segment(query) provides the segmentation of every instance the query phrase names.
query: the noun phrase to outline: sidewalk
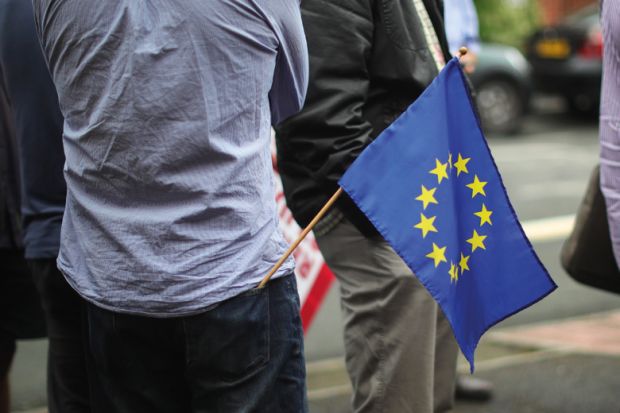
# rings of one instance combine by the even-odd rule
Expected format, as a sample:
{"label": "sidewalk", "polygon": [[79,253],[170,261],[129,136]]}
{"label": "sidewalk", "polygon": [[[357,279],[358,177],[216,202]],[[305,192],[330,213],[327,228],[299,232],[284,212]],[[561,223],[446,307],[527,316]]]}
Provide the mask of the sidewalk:
{"label": "sidewalk", "polygon": [[[496,386],[492,401],[482,403],[458,402],[454,413],[620,413],[620,310],[566,320],[511,328],[498,328],[488,333],[479,345],[476,355],[476,376],[489,380]],[[341,358],[308,363],[308,388],[311,413],[350,413],[349,402],[351,390]],[[459,371],[463,374],[468,374],[468,365],[462,357],[459,361]],[[46,413],[46,409],[35,409],[21,413]]]}
{"label": "sidewalk", "polygon": [[[458,402],[454,413],[620,413],[620,310],[566,320],[512,328],[499,328],[488,333],[481,342],[476,353],[476,376],[489,380],[495,385],[494,397],[491,401],[482,403]],[[349,400],[351,389],[345,374],[343,360],[335,359],[308,364],[308,377],[310,408],[311,413],[350,413]],[[459,361],[459,373],[468,374],[468,365],[462,357]]]}

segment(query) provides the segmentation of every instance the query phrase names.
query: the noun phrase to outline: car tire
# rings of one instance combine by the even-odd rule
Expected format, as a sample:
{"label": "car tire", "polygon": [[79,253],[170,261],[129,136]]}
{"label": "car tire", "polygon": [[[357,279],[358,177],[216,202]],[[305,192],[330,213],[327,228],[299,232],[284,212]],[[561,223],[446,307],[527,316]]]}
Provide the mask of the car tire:
{"label": "car tire", "polygon": [[521,125],[521,120],[525,112],[525,100],[518,86],[512,81],[502,78],[487,79],[476,88],[476,101],[482,125],[485,133],[496,134],[512,134],[516,133]]}
{"label": "car tire", "polygon": [[589,96],[584,94],[578,95],[569,95],[565,96],[566,101],[570,112],[577,117],[588,118],[592,119],[597,118],[599,114],[600,98],[596,97]]}

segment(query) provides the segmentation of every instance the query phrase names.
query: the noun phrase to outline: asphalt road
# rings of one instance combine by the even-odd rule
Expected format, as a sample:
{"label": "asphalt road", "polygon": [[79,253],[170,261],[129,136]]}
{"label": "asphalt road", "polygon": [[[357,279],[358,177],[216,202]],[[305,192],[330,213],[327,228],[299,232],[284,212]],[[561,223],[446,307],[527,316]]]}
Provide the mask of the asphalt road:
{"label": "asphalt road", "polygon": [[[575,118],[543,106],[542,111],[528,117],[518,136],[489,136],[488,141],[516,212],[529,235],[528,228],[534,228],[530,236],[534,249],[560,288],[545,299],[494,327],[490,331],[508,331],[502,327],[527,326],[541,322],[545,325],[557,325],[556,321],[620,308],[620,296],[592,289],[578,284],[568,277],[559,264],[560,247],[572,225],[570,219],[579,205],[590,174],[598,158],[598,127],[596,120]],[[455,413],[545,413],[618,412],[620,408],[617,389],[620,382],[617,375],[620,358],[589,351],[566,353],[554,350],[548,352],[510,345],[504,348],[482,345],[477,352],[477,359],[487,357],[492,360],[487,369],[478,369],[476,375],[493,383],[495,387],[493,400],[486,403],[457,401]],[[337,368],[343,354],[337,288],[335,284],[306,336],[306,354],[309,361],[329,358],[334,373],[313,374],[313,366],[326,371],[326,362],[311,362],[309,373],[311,413],[350,413],[350,390],[343,367]],[[326,378],[336,381],[340,384],[324,390],[313,390],[312,386]]]}

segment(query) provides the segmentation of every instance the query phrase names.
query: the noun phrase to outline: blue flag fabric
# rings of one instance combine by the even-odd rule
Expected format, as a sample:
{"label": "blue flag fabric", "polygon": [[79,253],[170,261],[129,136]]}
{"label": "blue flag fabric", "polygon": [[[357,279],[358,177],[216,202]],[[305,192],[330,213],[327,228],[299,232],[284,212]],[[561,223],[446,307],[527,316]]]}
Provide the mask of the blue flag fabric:
{"label": "blue flag fabric", "polygon": [[474,372],[474,352],[481,336],[493,325],[542,299],[557,287],[533,250],[520,225],[510,202],[472,106],[459,63],[457,58],[451,60],[421,96],[358,157],[341,179],[339,183],[416,275],[438,303],[450,322],[457,341]]}

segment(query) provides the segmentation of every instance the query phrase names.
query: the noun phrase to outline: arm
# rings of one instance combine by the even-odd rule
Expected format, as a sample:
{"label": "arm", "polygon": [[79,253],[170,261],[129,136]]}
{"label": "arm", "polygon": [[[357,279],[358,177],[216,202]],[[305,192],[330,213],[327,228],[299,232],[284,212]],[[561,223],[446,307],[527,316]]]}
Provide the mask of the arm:
{"label": "arm", "polygon": [[301,16],[300,7],[298,1],[273,1],[273,12],[276,17],[277,24],[274,24],[279,44],[273,83],[269,96],[272,120],[272,124],[275,125],[302,109],[308,84],[308,54]]}

